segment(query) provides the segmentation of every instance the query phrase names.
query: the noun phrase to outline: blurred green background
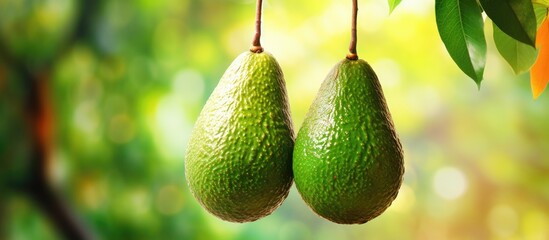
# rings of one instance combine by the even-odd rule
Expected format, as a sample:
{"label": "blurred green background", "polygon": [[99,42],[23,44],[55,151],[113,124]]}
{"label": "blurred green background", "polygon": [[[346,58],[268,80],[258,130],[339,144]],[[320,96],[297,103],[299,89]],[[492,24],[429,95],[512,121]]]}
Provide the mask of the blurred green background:
{"label": "blurred green background", "polygon": [[[52,75],[51,86],[55,115],[55,144],[51,171],[54,183],[82,219],[100,239],[549,239],[549,96],[543,95],[535,102],[531,96],[528,74],[516,76],[499,55],[491,40],[491,24],[486,24],[489,45],[486,72],[481,89],[455,66],[438,36],[434,15],[434,0],[405,0],[390,16],[386,0],[359,0],[358,52],[377,72],[404,148],[406,166],[405,181],[395,202],[383,215],[364,225],[338,225],[318,217],[304,204],[295,188],[280,208],[271,215],[252,223],[236,224],[219,220],[202,209],[191,195],[184,179],[184,152],[194,122],[207,98],[232,60],[250,46],[254,28],[255,0],[173,0],[99,1],[84,39],[69,44],[65,40],[73,29],[80,0],[0,0],[0,37],[10,52],[31,66],[42,66],[62,48],[67,48],[48,65]],[[345,57],[348,45],[351,1],[266,0],[264,4],[262,45],[277,58],[285,74],[294,125],[297,131],[324,77],[335,63]],[[0,164],[15,163],[22,170],[28,158],[28,132],[22,122],[21,106],[26,90],[8,60],[0,56]],[[0,166],[4,185],[0,205],[1,239],[58,239],[59,235],[45,216],[25,196],[12,192],[13,182],[27,173]]]}

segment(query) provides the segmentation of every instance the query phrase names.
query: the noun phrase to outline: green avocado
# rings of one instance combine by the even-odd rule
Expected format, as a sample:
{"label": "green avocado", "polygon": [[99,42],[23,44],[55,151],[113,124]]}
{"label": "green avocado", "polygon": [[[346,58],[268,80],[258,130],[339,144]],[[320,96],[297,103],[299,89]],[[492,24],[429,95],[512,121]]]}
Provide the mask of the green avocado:
{"label": "green avocado", "polygon": [[292,169],[292,155],[294,143],[294,135],[283,74],[279,65],[271,54],[264,52],[256,53],[248,51],[238,56],[226,71],[205,105],[197,120],[190,138],[185,159],[186,180],[193,195],[207,211],[224,220],[234,222],[245,222],[254,221],[271,213],[280,205],[287,196],[293,180]]}
{"label": "green avocado", "polygon": [[375,73],[366,61],[344,59],[333,68],[324,81],[306,116],[296,139],[293,157],[293,169],[296,186],[305,202],[319,215],[334,222],[344,224],[362,224],[376,217],[386,210],[397,196],[404,172],[402,147],[395,132],[393,123],[379,82]]}

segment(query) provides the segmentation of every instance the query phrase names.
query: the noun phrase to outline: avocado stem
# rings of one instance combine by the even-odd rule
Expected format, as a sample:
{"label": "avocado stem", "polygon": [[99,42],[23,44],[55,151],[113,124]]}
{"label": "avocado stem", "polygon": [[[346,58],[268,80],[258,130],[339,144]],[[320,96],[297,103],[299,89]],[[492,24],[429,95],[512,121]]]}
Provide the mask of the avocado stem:
{"label": "avocado stem", "polygon": [[358,57],[356,49],[357,47],[357,19],[358,7],[357,0],[353,0],[352,13],[351,34],[351,39],[349,47],[349,52],[346,57],[347,59],[352,60],[358,60]]}
{"label": "avocado stem", "polygon": [[260,43],[261,31],[261,20],[262,4],[262,0],[257,0],[256,7],[256,14],[255,29],[255,33],[250,51],[255,53],[259,53],[263,52],[263,49]]}

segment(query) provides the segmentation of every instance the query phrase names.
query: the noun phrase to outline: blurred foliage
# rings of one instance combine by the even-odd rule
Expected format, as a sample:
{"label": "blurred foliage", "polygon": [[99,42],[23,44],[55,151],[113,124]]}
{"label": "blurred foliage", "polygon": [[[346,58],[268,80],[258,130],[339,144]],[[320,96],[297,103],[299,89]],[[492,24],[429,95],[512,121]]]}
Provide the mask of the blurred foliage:
{"label": "blurred foliage", "polygon": [[[549,98],[543,95],[536,101],[531,100],[528,75],[516,76],[498,55],[495,46],[489,44],[484,86],[480,92],[453,63],[438,36],[434,16],[434,0],[404,1],[390,15],[386,0],[360,0],[358,54],[370,62],[378,74],[405,151],[406,172],[404,184],[396,201],[382,216],[366,224],[355,226],[337,225],[314,215],[303,202],[294,188],[282,206],[272,215],[253,223],[237,224],[224,222],[205,212],[191,195],[184,180],[184,152],[192,126],[205,101],[230,62],[251,44],[255,3],[249,0],[196,0],[128,1],[102,1],[98,14],[94,16],[89,38],[72,45],[53,63],[51,83],[54,98],[56,143],[54,151],[53,180],[81,216],[102,239],[478,239],[549,239],[549,126],[547,126]],[[278,59],[285,74],[294,124],[298,128],[322,80],[334,64],[345,57],[349,40],[350,4],[342,1],[281,0],[264,2],[262,45]],[[27,200],[16,194],[6,194],[24,175],[28,152],[28,136],[21,107],[26,92],[17,72],[11,69],[8,59],[0,59],[0,149],[1,179],[0,210],[3,239],[58,239],[57,235],[46,218]],[[76,16],[76,2],[68,0],[2,0],[0,4],[0,37],[11,53],[31,64],[47,61],[62,46]],[[492,32],[491,23],[484,30]]]}
{"label": "blurred foliage", "polygon": [[50,60],[58,52],[62,42],[67,36],[68,32],[73,22],[75,3],[71,0],[31,1],[6,1],[0,1],[0,14],[2,18],[0,22],[0,32],[4,46],[11,54],[17,56],[18,60],[28,62],[32,64],[39,64]]}

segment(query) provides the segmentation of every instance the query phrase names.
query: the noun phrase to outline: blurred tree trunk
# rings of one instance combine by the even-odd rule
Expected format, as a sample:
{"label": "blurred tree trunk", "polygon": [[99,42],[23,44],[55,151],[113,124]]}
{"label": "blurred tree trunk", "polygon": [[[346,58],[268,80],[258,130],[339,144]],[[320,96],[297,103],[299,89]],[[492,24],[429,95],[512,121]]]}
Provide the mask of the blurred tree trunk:
{"label": "blurred tree trunk", "polygon": [[[92,232],[80,221],[64,200],[59,192],[52,186],[49,174],[52,160],[51,156],[54,140],[54,112],[51,88],[52,84],[52,70],[60,56],[78,41],[87,41],[90,37],[90,31],[93,19],[102,1],[82,0],[77,2],[78,6],[74,27],[65,42],[53,56],[38,66],[31,66],[23,60],[12,54],[5,43],[0,38],[0,56],[9,70],[19,76],[22,85],[26,91],[23,107],[24,117],[23,121],[30,134],[30,164],[26,178],[22,186],[12,186],[16,192],[21,192],[31,199],[46,216],[61,236],[66,239],[94,239]],[[5,200],[8,196],[3,191],[0,195],[0,226],[6,226],[5,213]],[[6,235],[4,227],[0,227],[0,238]]]}
{"label": "blurred tree trunk", "polygon": [[51,186],[49,173],[51,168],[51,155],[54,139],[53,135],[54,131],[54,116],[50,86],[51,84],[51,71],[47,70],[43,71],[32,72],[18,67],[18,73],[22,74],[24,85],[28,91],[27,98],[25,102],[25,119],[28,127],[31,131],[31,156],[30,178],[27,184],[25,184],[23,191],[42,211],[48,218],[61,235],[66,239],[93,239],[92,235],[77,218],[60,196],[62,196]]}

